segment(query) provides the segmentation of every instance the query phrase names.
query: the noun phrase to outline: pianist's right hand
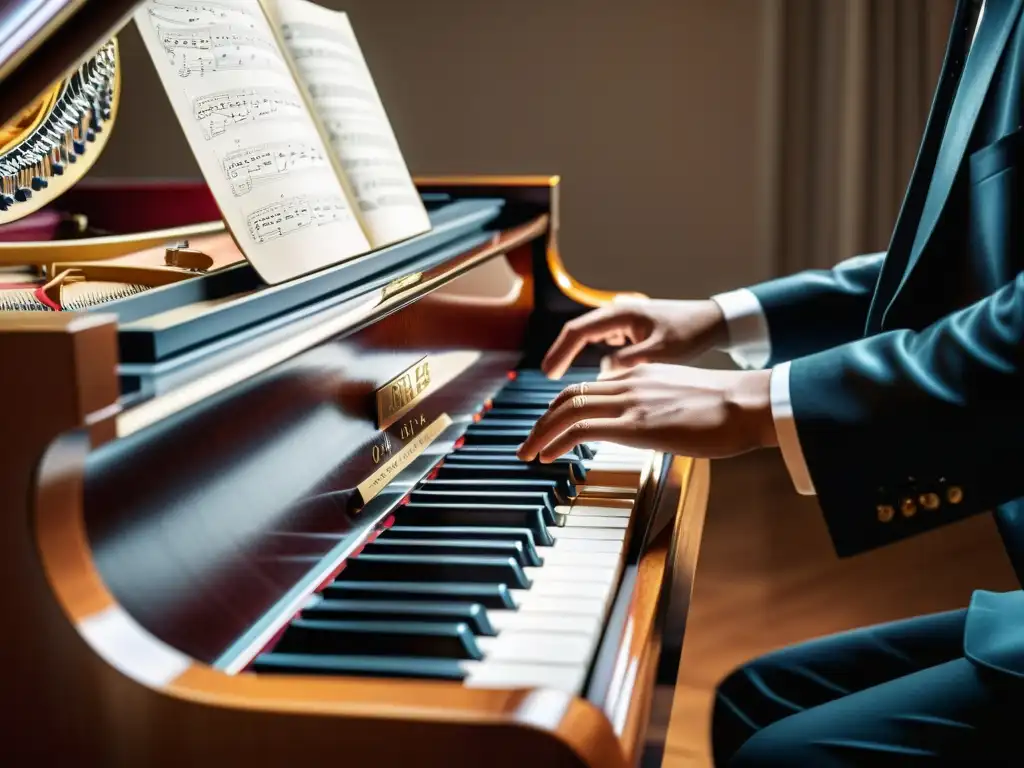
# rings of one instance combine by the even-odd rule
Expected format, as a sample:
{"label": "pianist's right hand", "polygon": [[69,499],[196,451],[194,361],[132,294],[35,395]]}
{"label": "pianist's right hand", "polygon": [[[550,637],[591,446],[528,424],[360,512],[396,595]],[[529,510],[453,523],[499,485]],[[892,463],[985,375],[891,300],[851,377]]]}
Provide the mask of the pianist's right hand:
{"label": "pianist's right hand", "polygon": [[728,341],[727,325],[719,305],[713,300],[672,300],[631,299],[615,302],[590,312],[566,324],[541,363],[542,370],[551,378],[560,378],[571,365],[576,356],[589,344],[602,343],[622,347],[606,358],[603,367],[607,370],[618,370],[649,362],[666,363],[683,363]]}

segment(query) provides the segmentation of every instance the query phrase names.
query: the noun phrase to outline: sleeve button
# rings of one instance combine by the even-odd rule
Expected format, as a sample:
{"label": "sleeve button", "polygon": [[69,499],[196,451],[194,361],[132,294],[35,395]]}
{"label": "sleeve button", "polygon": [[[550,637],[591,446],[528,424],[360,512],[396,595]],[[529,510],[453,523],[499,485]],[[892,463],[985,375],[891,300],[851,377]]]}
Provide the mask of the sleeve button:
{"label": "sleeve button", "polygon": [[958,486],[950,486],[946,492],[946,496],[949,503],[954,504],[959,504],[963,498],[963,490]]}
{"label": "sleeve button", "polygon": [[918,501],[919,505],[926,510],[934,510],[939,508],[941,501],[939,495],[933,492],[920,494]]}
{"label": "sleeve button", "polygon": [[906,497],[900,500],[900,511],[903,516],[907,518],[914,516],[917,511],[917,505],[913,498],[909,497]]}
{"label": "sleeve button", "polygon": [[877,514],[877,519],[882,523],[887,523],[893,520],[895,513],[893,506],[889,505],[880,505],[876,508]]}

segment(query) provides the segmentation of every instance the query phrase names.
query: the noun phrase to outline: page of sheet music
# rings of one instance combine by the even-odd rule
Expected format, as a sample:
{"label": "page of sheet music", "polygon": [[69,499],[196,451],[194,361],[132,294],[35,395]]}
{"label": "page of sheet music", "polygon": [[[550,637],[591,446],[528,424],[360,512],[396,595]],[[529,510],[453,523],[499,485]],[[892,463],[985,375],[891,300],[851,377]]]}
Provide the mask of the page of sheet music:
{"label": "page of sheet music", "polygon": [[361,213],[365,228],[375,248],[430,230],[430,222],[400,150],[398,143],[347,15],[324,8],[306,0],[262,0],[269,14],[279,25],[285,45],[322,121]]}
{"label": "page of sheet music", "polygon": [[202,172],[243,253],[266,283],[278,283],[366,252],[372,248],[330,163],[325,147],[258,0],[149,0],[136,11],[135,20]]}

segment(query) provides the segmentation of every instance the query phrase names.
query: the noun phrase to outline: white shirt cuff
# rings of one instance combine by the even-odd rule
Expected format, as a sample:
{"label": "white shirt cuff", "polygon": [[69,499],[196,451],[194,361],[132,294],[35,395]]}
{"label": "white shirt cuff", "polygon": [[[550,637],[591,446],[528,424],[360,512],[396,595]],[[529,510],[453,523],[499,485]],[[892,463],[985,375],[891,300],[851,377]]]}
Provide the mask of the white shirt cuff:
{"label": "white shirt cuff", "polygon": [[747,289],[739,289],[710,297],[721,309],[726,321],[729,338],[729,345],[721,350],[729,354],[737,366],[743,369],[763,369],[771,358],[771,345],[767,320],[759,301],[754,293]]}
{"label": "white shirt cuff", "polygon": [[773,367],[770,379],[770,397],[772,413],[779,445],[785,464],[798,493],[802,495],[817,495],[807,466],[797,432],[790,396],[790,362],[783,362]]}

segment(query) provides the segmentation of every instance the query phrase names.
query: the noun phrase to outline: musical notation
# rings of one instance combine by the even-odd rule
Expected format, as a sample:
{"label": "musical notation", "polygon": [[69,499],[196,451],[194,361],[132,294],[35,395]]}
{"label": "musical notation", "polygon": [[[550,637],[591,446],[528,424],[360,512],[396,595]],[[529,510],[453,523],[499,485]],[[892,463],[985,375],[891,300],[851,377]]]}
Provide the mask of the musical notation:
{"label": "musical notation", "polygon": [[176,68],[179,77],[187,78],[193,75],[202,78],[208,73],[235,70],[270,70],[287,74],[287,66],[274,42],[246,28],[229,25],[214,25],[199,29],[167,27],[157,25],[157,34],[172,66]]}
{"label": "musical notation", "polygon": [[355,49],[356,45],[352,35],[341,29],[312,22],[296,20],[282,24],[281,29],[283,38],[290,44],[296,46],[308,40],[320,40],[338,44],[350,49]]}
{"label": "musical notation", "polygon": [[165,21],[177,24],[211,24],[231,20],[243,23],[253,18],[248,9],[225,3],[205,0],[151,0],[148,9],[150,17],[159,21]]}
{"label": "musical notation", "polygon": [[332,47],[313,45],[295,45],[290,49],[293,57],[296,61],[313,60],[325,63],[329,62],[332,67],[342,63],[351,69],[361,69],[359,59],[348,52]]}
{"label": "musical notation", "polygon": [[306,113],[300,96],[294,91],[268,87],[252,87],[228,90],[196,97],[192,100],[193,114],[207,141],[239,125],[268,120],[301,119]]}
{"label": "musical notation", "polygon": [[247,194],[256,185],[276,180],[285,175],[296,172],[326,166],[326,161],[323,155],[316,147],[304,142],[280,141],[242,148],[226,153],[223,162],[223,169],[235,196]]}
{"label": "musical notation", "polygon": [[297,195],[262,207],[252,212],[247,218],[249,234],[256,243],[263,244],[308,228],[341,221],[350,216],[350,210],[343,198],[336,196]]}
{"label": "musical notation", "polygon": [[331,141],[336,145],[342,145],[349,148],[356,147],[374,147],[398,152],[397,144],[394,138],[388,134],[360,131],[343,130],[330,122],[327,127]]}
{"label": "musical notation", "polygon": [[310,82],[309,87],[310,96],[316,99],[335,99],[348,98],[361,100],[372,103],[376,103],[377,99],[376,95],[367,89],[352,84],[335,82]]}

